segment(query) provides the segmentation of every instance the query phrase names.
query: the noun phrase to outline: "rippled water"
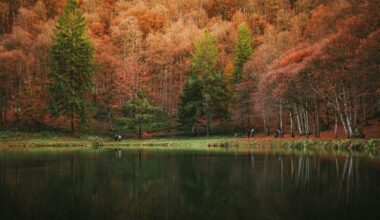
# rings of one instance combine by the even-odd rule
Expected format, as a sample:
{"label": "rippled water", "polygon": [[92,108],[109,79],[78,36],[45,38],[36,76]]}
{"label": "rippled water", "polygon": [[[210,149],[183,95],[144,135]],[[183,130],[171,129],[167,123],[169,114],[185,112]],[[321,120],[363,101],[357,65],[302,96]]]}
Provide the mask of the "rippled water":
{"label": "rippled water", "polygon": [[194,219],[380,219],[380,160],[363,157],[308,154],[283,154],[272,152],[255,153],[251,152],[241,153],[230,151],[139,150],[109,150],[0,150],[0,219]]}

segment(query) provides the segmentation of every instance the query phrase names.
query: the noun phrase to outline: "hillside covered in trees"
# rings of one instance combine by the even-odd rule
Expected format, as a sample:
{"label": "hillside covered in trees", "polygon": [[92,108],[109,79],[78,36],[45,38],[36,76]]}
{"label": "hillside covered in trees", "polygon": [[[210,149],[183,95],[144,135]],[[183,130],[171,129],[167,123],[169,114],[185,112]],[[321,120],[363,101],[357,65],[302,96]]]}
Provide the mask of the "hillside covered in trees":
{"label": "hillside covered in trees", "polygon": [[94,132],[121,131],[136,131],[141,136],[142,131],[184,132],[190,134],[207,134],[245,132],[249,127],[268,134],[279,128],[293,135],[313,135],[318,137],[321,131],[330,129],[336,133],[338,128],[344,131],[346,137],[352,137],[373,119],[378,120],[380,113],[380,1],[374,0],[129,0],[0,0],[0,127],[61,128]]}

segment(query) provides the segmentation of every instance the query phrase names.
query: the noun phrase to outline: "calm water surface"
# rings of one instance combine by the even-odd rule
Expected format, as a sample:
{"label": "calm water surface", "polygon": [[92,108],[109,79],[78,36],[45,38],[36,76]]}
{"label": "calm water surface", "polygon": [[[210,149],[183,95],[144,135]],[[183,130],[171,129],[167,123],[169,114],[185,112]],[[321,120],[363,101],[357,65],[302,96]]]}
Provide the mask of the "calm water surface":
{"label": "calm water surface", "polygon": [[239,153],[232,150],[223,152],[205,151],[160,150],[69,150],[0,150],[0,219],[7,219],[145,219],[380,219],[380,160],[363,157],[303,154],[283,154],[272,152],[257,153],[249,152]]}

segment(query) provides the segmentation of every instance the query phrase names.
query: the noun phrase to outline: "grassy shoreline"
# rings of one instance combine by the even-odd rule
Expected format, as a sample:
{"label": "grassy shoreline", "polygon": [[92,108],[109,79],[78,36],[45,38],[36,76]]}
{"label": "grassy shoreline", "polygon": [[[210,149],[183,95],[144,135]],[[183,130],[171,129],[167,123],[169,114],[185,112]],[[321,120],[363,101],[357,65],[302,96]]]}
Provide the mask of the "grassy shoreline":
{"label": "grassy shoreline", "polygon": [[120,142],[116,142],[109,138],[105,137],[87,136],[85,135],[78,137],[63,136],[55,134],[51,134],[19,133],[6,133],[0,132],[0,148],[66,148],[90,148],[99,143],[105,148],[126,147],[150,147],[192,149],[229,148],[266,149],[272,149],[284,151],[309,151],[332,152],[336,151],[355,152],[365,153],[371,155],[380,155],[380,139],[371,139],[367,140],[361,139],[317,139],[297,138],[299,139],[262,137],[249,139],[245,138],[237,138],[224,136],[216,137],[189,137],[159,138],[142,140],[130,139],[124,140]]}

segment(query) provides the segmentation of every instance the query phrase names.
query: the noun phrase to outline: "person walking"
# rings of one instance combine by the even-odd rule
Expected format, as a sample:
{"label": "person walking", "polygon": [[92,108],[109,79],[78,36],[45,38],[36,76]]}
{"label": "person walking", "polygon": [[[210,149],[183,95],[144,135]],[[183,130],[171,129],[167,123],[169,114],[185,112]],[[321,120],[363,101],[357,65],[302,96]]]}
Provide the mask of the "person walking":
{"label": "person walking", "polygon": [[255,130],[256,129],[252,128],[250,134],[251,138],[253,138],[255,134]]}

